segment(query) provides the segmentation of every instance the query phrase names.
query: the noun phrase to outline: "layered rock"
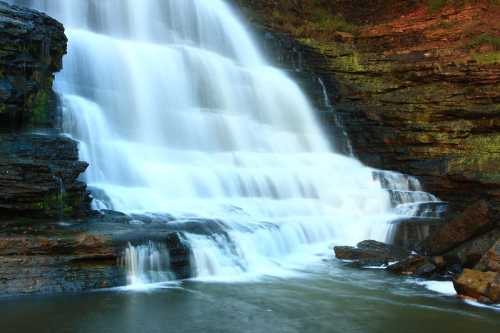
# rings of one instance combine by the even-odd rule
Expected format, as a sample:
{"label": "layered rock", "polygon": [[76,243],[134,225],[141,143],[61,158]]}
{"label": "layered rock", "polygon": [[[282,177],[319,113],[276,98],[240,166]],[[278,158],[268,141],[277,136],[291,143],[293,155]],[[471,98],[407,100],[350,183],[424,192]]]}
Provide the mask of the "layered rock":
{"label": "layered rock", "polygon": [[75,141],[61,135],[9,134],[0,134],[0,216],[11,216],[50,217],[61,218],[65,216],[76,216],[85,214],[88,209],[89,201],[85,184],[77,179],[89,164],[79,161],[77,145]]}
{"label": "layered rock", "polygon": [[54,73],[60,70],[62,66],[62,57],[66,52],[67,39],[62,24],[51,18],[39,12],[15,6],[11,6],[0,0],[0,129],[17,129],[35,127],[51,127],[56,121],[56,115],[53,111],[55,98],[52,88]]}
{"label": "layered rock", "polygon": [[[410,1],[372,1],[368,7],[362,0],[306,1],[235,0],[260,29],[273,32],[266,34],[266,44],[274,55],[278,51],[277,64],[299,70],[297,77],[309,77],[309,73],[319,76],[330,95],[329,101],[339,116],[350,138],[355,155],[367,164],[379,168],[396,170],[417,176],[423,181],[425,190],[436,194],[457,210],[463,210],[472,203],[481,199],[488,201],[496,213],[495,219],[500,219],[500,134],[500,66],[499,61],[500,7],[496,1],[483,0],[458,4],[452,1],[432,2],[424,0]],[[317,104],[321,104],[321,86],[307,78],[302,85]],[[321,116],[327,130],[331,128],[334,117],[322,111]]]}
{"label": "layered rock", "polygon": [[67,220],[63,223],[34,220],[3,222],[0,234],[0,297],[27,294],[40,294],[66,292],[75,292],[127,285],[128,269],[125,259],[126,249],[132,245],[147,244],[152,241],[163,245],[168,251],[170,271],[179,279],[191,277],[190,249],[184,242],[181,234],[168,224],[168,220],[158,218],[155,222],[149,217],[131,217],[118,213],[107,212],[84,220]]}
{"label": "layered rock", "polygon": [[[62,68],[62,58],[66,51],[67,41],[62,24],[40,12],[10,5],[0,0],[0,216],[60,217],[83,215],[88,209],[89,201],[85,184],[77,180],[79,176],[87,168],[87,164],[78,161],[78,150],[76,142],[57,133],[58,114],[56,97],[52,89],[54,74]],[[27,133],[34,130],[45,133],[37,135]]]}

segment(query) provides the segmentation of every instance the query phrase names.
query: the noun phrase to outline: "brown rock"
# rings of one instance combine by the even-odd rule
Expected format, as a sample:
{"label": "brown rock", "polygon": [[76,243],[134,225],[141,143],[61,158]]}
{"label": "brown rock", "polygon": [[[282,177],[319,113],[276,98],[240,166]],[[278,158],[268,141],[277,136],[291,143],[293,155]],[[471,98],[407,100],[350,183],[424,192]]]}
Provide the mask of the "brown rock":
{"label": "brown rock", "polygon": [[389,266],[387,269],[392,272],[398,274],[404,275],[427,276],[433,273],[437,268],[436,264],[432,262],[430,258],[422,256],[411,256],[399,262]]}
{"label": "brown rock", "polygon": [[500,273],[494,272],[482,272],[475,270],[465,269],[463,273],[458,278],[453,281],[457,293],[462,296],[471,297],[484,303],[490,303],[488,302],[496,303],[500,302]]}
{"label": "brown rock", "polygon": [[357,244],[357,247],[345,246],[340,246],[334,247],[335,254],[338,259],[347,260],[351,260],[359,262],[362,266],[373,265],[382,265],[395,260],[400,260],[408,256],[409,252],[406,250],[395,246],[371,240],[367,240]]}
{"label": "brown rock", "polygon": [[468,240],[480,234],[493,226],[489,217],[489,209],[488,204],[484,201],[480,201],[466,209],[463,213],[457,216],[437,229],[432,235],[423,242],[422,248],[425,253],[431,255],[440,255],[458,246]]}
{"label": "brown rock", "polygon": [[479,263],[479,264],[474,268],[478,270],[487,271],[500,272],[500,240],[497,240],[495,244],[484,254]]}
{"label": "brown rock", "polygon": [[[495,228],[495,229],[465,242],[452,250],[447,252],[444,256],[449,260],[449,258],[455,258],[460,265],[467,268],[474,268],[479,262],[483,256],[495,243],[500,237],[500,228]],[[481,270],[487,270],[485,269],[478,269]]]}

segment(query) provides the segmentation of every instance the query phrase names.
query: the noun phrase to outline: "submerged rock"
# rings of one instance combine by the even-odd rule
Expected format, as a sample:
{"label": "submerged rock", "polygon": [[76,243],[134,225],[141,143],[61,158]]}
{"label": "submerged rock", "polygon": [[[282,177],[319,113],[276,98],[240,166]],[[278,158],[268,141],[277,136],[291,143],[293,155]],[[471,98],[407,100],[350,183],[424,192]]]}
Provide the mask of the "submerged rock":
{"label": "submerged rock", "polygon": [[375,266],[386,265],[390,262],[400,260],[407,257],[410,253],[406,250],[402,248],[371,240],[359,242],[356,247],[346,246],[338,246],[334,247],[335,254],[338,259],[355,261],[358,264],[362,266]]}
{"label": "submerged rock", "polygon": [[472,298],[484,303],[500,303],[500,273],[496,272],[483,272],[469,269],[465,269],[461,275],[453,281],[457,293],[462,296]]}

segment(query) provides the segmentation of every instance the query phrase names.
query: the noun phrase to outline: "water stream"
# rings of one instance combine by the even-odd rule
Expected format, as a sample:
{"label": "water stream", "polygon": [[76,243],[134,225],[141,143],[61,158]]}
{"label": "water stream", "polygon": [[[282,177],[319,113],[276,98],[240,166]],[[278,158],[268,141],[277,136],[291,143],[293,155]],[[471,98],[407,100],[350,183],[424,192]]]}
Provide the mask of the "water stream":
{"label": "water stream", "polygon": [[[185,237],[193,251],[195,275],[201,279],[233,281],[267,275],[286,276],[292,268],[318,261],[316,254],[327,251],[332,243],[351,244],[367,239],[386,240],[390,220],[416,214],[418,203],[439,200],[418,187],[416,179],[393,173],[376,171],[333,151],[316,119],[314,110],[299,87],[281,71],[268,65],[244,26],[223,0],[77,0],[16,1],[47,12],[64,23],[69,41],[69,51],[64,60],[64,70],[56,77],[56,89],[62,98],[64,131],[80,142],[81,159],[91,163],[84,180],[94,189],[94,207],[141,214],[166,213],[180,220],[187,217],[216,221],[223,230],[222,234],[202,235],[186,232]],[[131,283],[155,282],[169,277],[168,269],[161,263],[165,254],[155,243],[129,247],[125,256]]]}

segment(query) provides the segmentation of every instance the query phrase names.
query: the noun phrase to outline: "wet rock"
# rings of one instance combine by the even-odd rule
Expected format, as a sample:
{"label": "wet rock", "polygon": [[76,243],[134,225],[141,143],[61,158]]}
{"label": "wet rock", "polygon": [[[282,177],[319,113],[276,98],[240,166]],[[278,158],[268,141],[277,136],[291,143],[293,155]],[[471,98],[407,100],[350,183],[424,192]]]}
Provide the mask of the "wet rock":
{"label": "wet rock", "polygon": [[386,265],[390,262],[400,260],[407,257],[409,253],[407,250],[394,246],[371,240],[367,240],[362,242],[358,243],[356,247],[346,246],[338,246],[334,247],[335,255],[338,259],[355,261],[362,266],[375,266]]}
{"label": "wet rock", "polygon": [[487,271],[491,271],[495,272],[500,273],[500,238],[496,242],[483,256],[480,261],[475,268],[476,270]]}
{"label": "wet rock", "polygon": [[479,262],[483,256],[495,243],[500,237],[500,228],[495,228],[495,229],[465,242],[452,250],[447,252],[444,257],[449,259],[453,258],[460,266],[468,268],[474,268]]}
{"label": "wet rock", "polygon": [[88,164],[78,160],[78,150],[76,142],[66,137],[55,134],[41,135],[19,134],[0,134],[0,216],[56,217],[75,216],[83,215],[89,210],[89,199],[86,189],[86,185],[77,179],[86,169]]}
{"label": "wet rock", "polygon": [[465,269],[461,275],[453,281],[455,289],[459,295],[475,299],[484,303],[500,303],[500,273],[496,272],[483,272],[469,269]]}
{"label": "wet rock", "polygon": [[436,270],[437,266],[433,263],[430,258],[422,256],[410,256],[394,264],[388,266],[388,270],[394,273],[405,275],[427,276]]}
{"label": "wet rock", "polygon": [[[171,272],[177,280],[192,277],[191,250],[182,233],[170,230],[168,224],[162,223],[144,224],[139,226],[128,224],[131,217],[110,212],[110,216],[103,214],[81,220],[67,220],[63,223],[35,220],[15,220],[0,223],[0,297],[16,295],[67,292],[77,292],[94,289],[121,286],[127,284],[127,268],[124,264],[125,249],[130,245],[140,245],[147,244],[151,241],[164,245],[167,250]],[[134,216],[135,220],[141,216]]]}
{"label": "wet rock", "polygon": [[57,122],[55,110],[55,96],[52,90],[53,74],[62,68],[62,58],[66,51],[67,40],[62,24],[40,12],[15,6],[11,6],[0,0],[0,130],[18,130],[22,128],[43,127],[52,127]]}
{"label": "wet rock", "polygon": [[439,227],[434,233],[421,244],[421,250],[428,255],[439,255],[451,250],[468,240],[473,238],[495,227],[489,216],[489,205],[484,201],[480,201],[465,210],[464,212],[453,218],[448,222]]}
{"label": "wet rock", "polygon": [[436,231],[443,222],[443,219],[431,218],[405,218],[403,219],[399,219],[391,223],[391,228],[389,238],[391,239],[390,243],[396,246],[408,249],[409,250],[414,250],[418,248],[418,245]]}

